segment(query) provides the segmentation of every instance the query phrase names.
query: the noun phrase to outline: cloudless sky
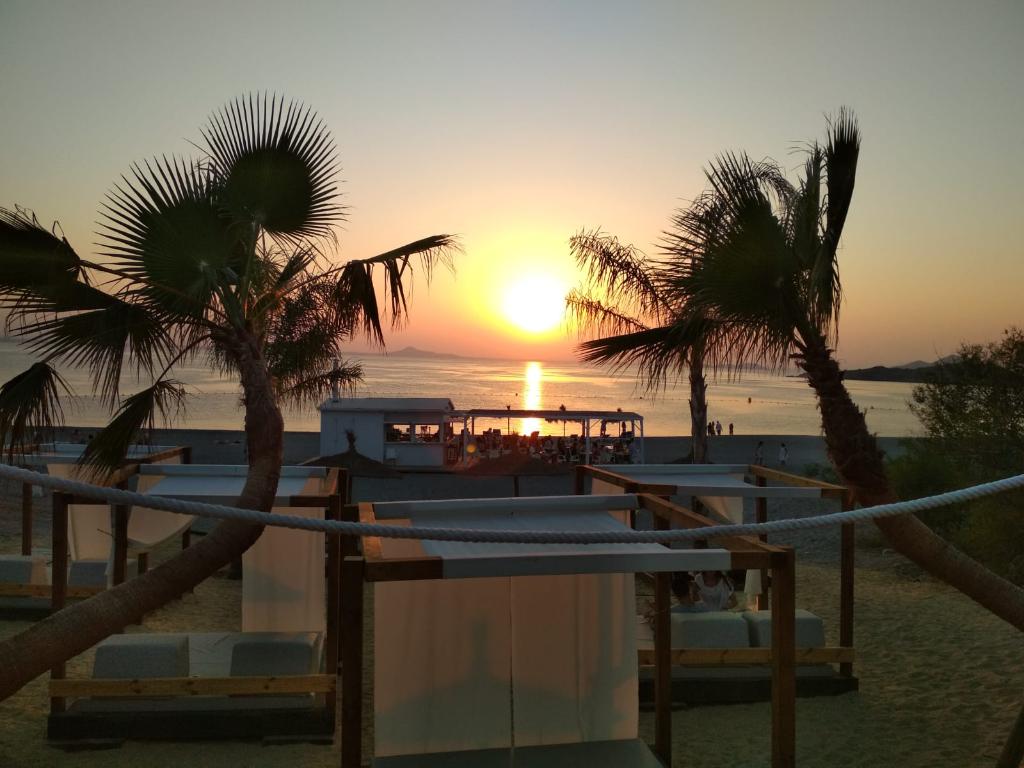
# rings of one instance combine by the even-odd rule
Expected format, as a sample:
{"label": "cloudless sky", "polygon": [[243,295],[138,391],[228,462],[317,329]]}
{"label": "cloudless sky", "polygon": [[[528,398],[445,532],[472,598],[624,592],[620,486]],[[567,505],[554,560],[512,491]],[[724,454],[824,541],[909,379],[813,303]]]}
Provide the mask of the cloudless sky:
{"label": "cloudless sky", "polygon": [[410,325],[389,343],[472,354],[568,359],[574,343],[562,327],[536,335],[515,327],[509,319],[541,313],[577,280],[566,240],[581,227],[599,227],[651,252],[672,211],[702,190],[704,164],[722,150],[745,149],[754,157],[772,156],[797,173],[801,143],[824,135],[824,115],[846,104],[856,111],[864,136],[856,192],[839,260],[845,291],[838,356],[849,366],[927,359],[954,351],[961,341],[992,341],[1010,324],[1024,325],[1024,240],[1018,235],[1024,210],[1024,5],[1020,2],[582,2],[60,2],[0,0],[0,204],[29,206],[46,222],[57,218],[79,253],[92,253],[98,203],[130,162],[161,154],[188,154],[210,112],[240,94],[268,89],[308,103],[321,114],[337,141],[349,218],[340,234],[340,257],[371,255],[430,233],[459,233],[465,248],[455,275],[416,285]]}

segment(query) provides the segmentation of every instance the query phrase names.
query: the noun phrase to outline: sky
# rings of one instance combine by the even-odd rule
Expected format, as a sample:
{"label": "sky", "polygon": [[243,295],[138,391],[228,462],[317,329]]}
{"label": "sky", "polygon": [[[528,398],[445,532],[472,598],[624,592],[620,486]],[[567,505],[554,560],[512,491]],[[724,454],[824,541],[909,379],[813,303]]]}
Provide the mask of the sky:
{"label": "sky", "polygon": [[131,162],[165,154],[190,154],[208,115],[237,96],[255,91],[273,91],[313,106],[336,138],[347,219],[339,235],[338,260],[374,254],[433,233],[457,233],[463,248],[454,273],[416,282],[409,326],[388,336],[389,349],[413,346],[462,354],[556,360],[572,358],[575,336],[558,320],[562,295],[579,281],[566,242],[579,228],[599,228],[652,254],[671,213],[702,191],[704,166],[719,152],[735,149],[781,161],[796,176],[804,143],[824,135],[825,116],[845,104],[855,111],[864,134],[856,190],[839,257],[844,289],[838,356],[846,367],[928,360],[953,352],[960,343],[994,341],[1009,325],[1022,325],[1024,174],[1024,3],[1008,2],[529,2],[73,2],[0,0],[0,205],[31,207],[43,221],[57,220],[79,253],[93,254],[98,203]]}

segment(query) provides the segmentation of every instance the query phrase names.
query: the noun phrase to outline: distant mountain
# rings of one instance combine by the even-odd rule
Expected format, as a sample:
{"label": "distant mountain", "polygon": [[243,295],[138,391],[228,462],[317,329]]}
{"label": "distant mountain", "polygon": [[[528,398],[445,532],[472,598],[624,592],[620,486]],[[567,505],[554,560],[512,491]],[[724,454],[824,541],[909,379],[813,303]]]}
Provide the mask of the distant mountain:
{"label": "distant mountain", "polygon": [[444,353],[420,349],[412,346],[408,346],[400,350],[388,352],[388,356],[396,356],[445,359],[466,359],[465,356],[452,353]]}
{"label": "distant mountain", "polygon": [[895,367],[875,366],[863,369],[848,370],[844,372],[844,378],[852,380],[921,383],[932,381],[932,374],[937,370],[937,366],[933,364],[923,364],[919,366],[912,363],[905,366]]}
{"label": "distant mountain", "polygon": [[959,356],[955,354],[951,354],[940,358],[933,362],[927,362],[920,360],[916,360],[912,362],[893,367],[898,369],[915,370],[933,367],[937,365],[953,363],[957,361]]}

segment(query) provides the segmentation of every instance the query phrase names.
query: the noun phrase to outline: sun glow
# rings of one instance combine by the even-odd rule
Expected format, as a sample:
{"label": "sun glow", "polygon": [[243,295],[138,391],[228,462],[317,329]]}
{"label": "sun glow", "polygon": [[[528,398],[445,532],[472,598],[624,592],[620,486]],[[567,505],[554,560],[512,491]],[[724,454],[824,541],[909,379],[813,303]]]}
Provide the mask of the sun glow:
{"label": "sun glow", "polygon": [[516,279],[509,283],[505,291],[502,308],[505,318],[519,329],[531,334],[542,334],[555,328],[563,319],[566,288],[558,279],[546,274],[533,274]]}

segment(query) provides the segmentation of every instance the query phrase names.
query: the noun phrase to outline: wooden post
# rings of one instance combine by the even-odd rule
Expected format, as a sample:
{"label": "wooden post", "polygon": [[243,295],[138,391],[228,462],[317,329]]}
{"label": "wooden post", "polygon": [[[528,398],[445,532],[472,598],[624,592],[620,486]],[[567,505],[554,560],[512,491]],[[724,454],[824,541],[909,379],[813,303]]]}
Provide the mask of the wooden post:
{"label": "wooden post", "polygon": [[[69,496],[63,492],[53,492],[51,547],[52,551],[51,584],[51,610],[56,613],[65,606],[68,574],[68,516]],[[66,701],[64,697],[50,697],[51,713],[60,713],[65,711]],[[65,665],[62,661],[51,669],[51,680],[65,678]]]}
{"label": "wooden post", "polygon": [[[760,571],[761,585],[761,592],[758,596],[758,600],[757,609],[765,609],[768,605],[768,592],[769,582],[767,569],[762,568]],[[764,523],[768,521],[767,508],[767,498],[758,496],[755,500],[755,522],[760,523]],[[759,487],[764,487],[768,484],[764,477],[756,476],[756,485]],[[768,538],[766,534],[759,534],[760,541],[767,543]]]}
{"label": "wooden post", "polygon": [[[841,527],[840,576],[840,600],[839,645],[845,647],[853,647],[855,562],[855,523],[845,523]],[[853,662],[843,662],[839,666],[841,677],[853,677]],[[852,509],[853,505],[851,496],[848,492],[844,497],[842,507],[844,511]]]}
{"label": "wooden post", "polygon": [[772,725],[772,768],[793,768],[795,763],[795,561],[793,549],[788,547],[772,555],[772,574],[773,586],[771,592],[772,616],[772,705],[771,709]]}
{"label": "wooden post", "polygon": [[[326,556],[327,580],[326,667],[328,674],[338,676],[338,662],[340,611],[339,587],[341,554],[341,536],[327,534],[326,539]],[[326,515],[329,520],[341,520],[343,503],[339,492],[331,495]],[[327,697],[326,707],[332,723],[336,722],[337,691]]]}
{"label": "wooden post", "polygon": [[[671,640],[670,587],[671,573],[658,571],[655,575],[655,610],[654,633],[655,659],[655,752],[665,766],[671,766],[672,741],[671,730],[672,717],[671,706],[672,702],[671,679]],[[656,530],[665,530],[670,526],[669,520],[659,515],[654,515]]]}
{"label": "wooden post", "polygon": [[585,474],[584,465],[576,465],[574,469],[575,473],[574,480],[574,495],[583,495],[585,490]]}
{"label": "wooden post", "polygon": [[342,667],[341,736],[341,768],[361,768],[362,714],[363,615],[364,561],[361,557],[345,557],[341,567],[341,663]]}
{"label": "wooden post", "polygon": [[519,497],[520,495],[519,474],[513,474],[513,497]]}
{"label": "wooden post", "polygon": [[128,529],[129,507],[122,505],[112,505],[113,517],[113,527],[114,549],[112,582],[115,587],[125,581],[127,564],[127,535]]}
{"label": "wooden post", "polygon": [[33,487],[30,483],[22,483],[22,508],[21,551],[22,555],[31,555],[32,549],[33,519],[32,492]]}
{"label": "wooden post", "polygon": [[[184,446],[181,453],[181,464],[192,464],[192,454],[193,450],[191,446]],[[190,545],[191,539],[191,526],[188,526],[181,535],[181,550],[187,549]],[[195,590],[189,590],[190,594]]]}
{"label": "wooden post", "polygon": [[347,468],[338,468],[337,490],[333,492],[341,495],[343,505],[350,503],[352,498],[352,491],[353,477]]}

